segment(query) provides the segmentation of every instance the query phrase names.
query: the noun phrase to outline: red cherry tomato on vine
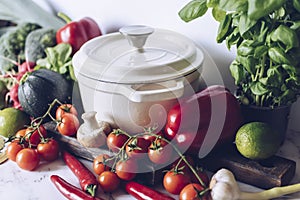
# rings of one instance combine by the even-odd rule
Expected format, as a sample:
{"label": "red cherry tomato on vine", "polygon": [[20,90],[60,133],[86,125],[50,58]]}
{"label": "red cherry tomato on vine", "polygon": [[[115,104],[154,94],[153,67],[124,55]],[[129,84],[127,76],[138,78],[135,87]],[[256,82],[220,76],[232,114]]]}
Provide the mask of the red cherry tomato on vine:
{"label": "red cherry tomato on vine", "polygon": [[95,174],[99,175],[103,172],[105,171],[109,171],[111,168],[113,164],[114,160],[112,158],[110,161],[110,156],[106,154],[102,154],[98,156],[94,159],[93,164],[93,169],[95,173]]}
{"label": "red cherry tomato on vine", "polygon": [[76,116],[78,116],[78,113],[76,108],[71,104],[63,104],[59,106],[56,111],[56,120],[60,120],[65,113],[69,113],[72,114]]}
{"label": "red cherry tomato on vine", "polygon": [[19,151],[23,149],[23,146],[18,142],[20,141],[14,140],[16,141],[12,141],[7,147],[6,153],[8,158],[13,161],[16,161],[16,156]]}
{"label": "red cherry tomato on vine", "polygon": [[31,145],[35,147],[36,146],[40,143],[42,138],[46,138],[47,136],[47,132],[43,125],[41,125],[37,127],[29,127],[26,129],[25,136],[25,140]]}
{"label": "red cherry tomato on vine", "polygon": [[110,150],[114,152],[118,152],[121,147],[125,144],[128,139],[129,139],[127,135],[123,134],[115,133],[116,132],[111,132],[107,137],[107,145]]}
{"label": "red cherry tomato on vine", "polygon": [[19,167],[25,170],[31,171],[35,169],[39,164],[40,159],[38,154],[36,150],[34,149],[28,148],[24,148],[17,153],[16,158],[16,162]]}
{"label": "red cherry tomato on vine", "polygon": [[129,140],[129,141],[126,145],[125,150],[126,148],[126,153],[129,157],[139,159],[145,158],[147,156],[148,148],[149,147],[151,143],[145,139],[141,137],[133,137],[133,138]]}
{"label": "red cherry tomato on vine", "polygon": [[74,115],[69,113],[65,113],[59,121],[58,124],[57,128],[58,130],[62,135],[71,136],[75,135],[80,125],[78,118]]}
{"label": "red cherry tomato on vine", "polygon": [[128,181],[133,179],[134,178],[135,178],[137,171],[138,173],[138,168],[137,161],[134,159],[128,158],[130,159],[125,160],[121,160],[117,162],[115,170],[117,175],[120,179]]}
{"label": "red cherry tomato on vine", "polygon": [[98,178],[98,181],[101,188],[104,192],[112,192],[116,190],[119,186],[120,182],[120,180],[116,174],[114,172],[110,171],[105,171],[101,173]]}
{"label": "red cherry tomato on vine", "polygon": [[59,155],[59,145],[57,141],[53,139],[48,139],[47,141],[39,143],[37,147],[37,151],[41,158],[47,161],[53,161],[57,159]]}
{"label": "red cherry tomato on vine", "polygon": [[199,184],[191,183],[187,185],[181,190],[179,197],[180,200],[209,200],[210,198],[208,193],[204,194],[201,197],[200,193],[205,189]]}
{"label": "red cherry tomato on vine", "polygon": [[169,162],[171,161],[173,153],[173,149],[172,146],[165,141],[160,139],[156,139],[158,140],[154,140],[150,146],[148,152],[148,156],[150,160],[154,163],[159,164],[170,164]]}
{"label": "red cherry tomato on vine", "polygon": [[190,177],[186,174],[179,173],[172,171],[168,171],[164,176],[163,181],[163,185],[166,191],[170,192],[169,193],[177,195],[181,193],[180,192],[186,185],[190,183]]}

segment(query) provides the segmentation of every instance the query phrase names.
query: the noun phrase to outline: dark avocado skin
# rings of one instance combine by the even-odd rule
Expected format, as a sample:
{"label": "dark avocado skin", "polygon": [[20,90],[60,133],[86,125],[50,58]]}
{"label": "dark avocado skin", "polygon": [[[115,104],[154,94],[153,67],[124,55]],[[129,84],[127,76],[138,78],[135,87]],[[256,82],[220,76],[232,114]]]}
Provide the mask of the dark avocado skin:
{"label": "dark avocado skin", "polygon": [[24,111],[34,118],[43,116],[47,111],[50,103],[52,103],[54,99],[58,99],[61,103],[71,103],[72,99],[72,84],[68,81],[60,74],[51,70],[45,69],[38,69],[29,74],[26,80],[22,83],[20,85],[18,89],[18,97],[21,105]]}

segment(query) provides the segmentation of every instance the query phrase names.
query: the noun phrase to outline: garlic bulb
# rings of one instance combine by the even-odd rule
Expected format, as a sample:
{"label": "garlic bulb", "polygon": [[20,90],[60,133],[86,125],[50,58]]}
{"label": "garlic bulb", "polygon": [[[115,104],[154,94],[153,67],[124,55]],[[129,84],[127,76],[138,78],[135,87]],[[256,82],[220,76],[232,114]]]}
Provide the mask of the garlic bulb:
{"label": "garlic bulb", "polygon": [[111,130],[110,125],[106,122],[100,121],[102,122],[98,122],[96,118],[96,113],[95,111],[91,111],[82,114],[82,118],[84,122],[79,128],[77,132],[77,139],[83,146],[93,148],[97,148],[103,146],[106,142],[106,134],[108,134]]}

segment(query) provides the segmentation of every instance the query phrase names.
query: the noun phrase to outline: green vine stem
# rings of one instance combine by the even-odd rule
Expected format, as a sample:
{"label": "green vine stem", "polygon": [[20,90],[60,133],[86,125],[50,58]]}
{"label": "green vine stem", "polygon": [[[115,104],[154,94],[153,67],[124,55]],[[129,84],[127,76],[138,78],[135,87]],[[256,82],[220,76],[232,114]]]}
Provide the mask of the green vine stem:
{"label": "green vine stem", "polygon": [[[133,135],[131,135],[120,129],[118,129],[116,130],[118,134],[124,134],[129,137],[122,147],[119,150],[116,155],[111,158],[112,159],[110,160],[115,159],[114,163],[111,170],[114,170],[116,163],[117,162],[115,158],[119,157],[121,154],[121,157],[123,157],[124,149],[126,146],[126,145],[132,138],[137,137],[144,136],[146,135],[153,136],[157,139],[160,139],[172,146],[172,147],[179,156],[182,161],[186,164],[195,176],[201,185],[202,186],[205,188],[207,188],[206,184],[205,184],[199,176],[195,169],[186,159],[186,158],[176,146],[172,142],[167,139],[153,133],[153,129],[146,129],[151,131],[140,133]],[[207,189],[206,191],[208,191]]]}

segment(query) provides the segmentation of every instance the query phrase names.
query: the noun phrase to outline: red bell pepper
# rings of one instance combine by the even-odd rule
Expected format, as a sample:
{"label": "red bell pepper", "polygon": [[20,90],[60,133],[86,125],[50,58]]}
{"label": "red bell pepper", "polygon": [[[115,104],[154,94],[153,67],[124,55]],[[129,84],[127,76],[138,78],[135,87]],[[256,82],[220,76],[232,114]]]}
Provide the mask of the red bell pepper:
{"label": "red bell pepper", "polygon": [[71,21],[71,19],[65,15],[61,13],[58,13],[59,16],[66,21],[67,24],[61,28],[57,31],[56,36],[57,43],[69,43],[72,47],[73,53],[74,53],[79,50],[82,45],[89,40],[95,37],[102,35],[101,31],[98,25],[92,18],[86,17],[78,21]]}
{"label": "red bell pepper", "polygon": [[168,113],[165,131],[166,137],[171,140],[174,139],[176,143],[181,150],[187,150],[187,153],[195,155],[199,154],[200,158],[204,156],[217,145],[232,142],[234,139],[236,132],[243,122],[239,103],[235,96],[223,86],[217,85],[211,86],[195,94],[180,101]]}

